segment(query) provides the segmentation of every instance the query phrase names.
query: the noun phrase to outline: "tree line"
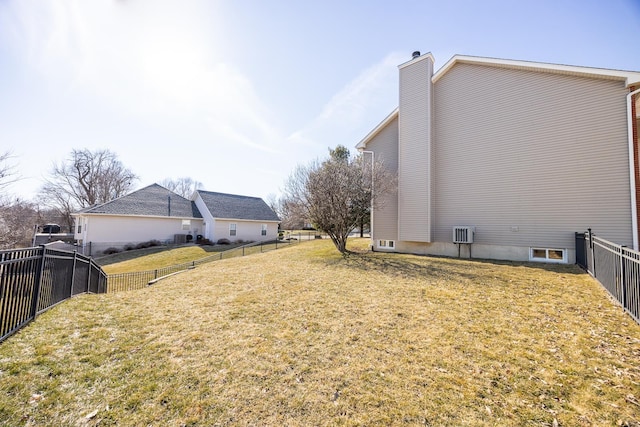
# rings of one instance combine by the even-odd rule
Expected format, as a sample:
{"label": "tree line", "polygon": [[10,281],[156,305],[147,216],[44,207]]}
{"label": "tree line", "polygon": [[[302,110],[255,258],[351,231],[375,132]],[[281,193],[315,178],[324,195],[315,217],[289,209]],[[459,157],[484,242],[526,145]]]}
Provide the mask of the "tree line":
{"label": "tree line", "polygon": [[[310,226],[329,235],[336,248],[343,254],[347,253],[347,238],[357,227],[361,232],[369,222],[372,209],[379,207],[384,203],[385,196],[396,190],[396,178],[380,161],[376,161],[371,154],[360,153],[354,156],[343,146],[339,145],[334,149],[329,149],[329,156],[323,160],[316,160],[306,165],[297,166],[286,181],[281,196],[269,195],[267,202],[280,218],[282,229],[297,229]],[[72,213],[122,196],[131,192],[139,176],[121,163],[116,154],[106,149],[92,151],[87,149],[74,149],[66,159],[53,164],[38,194],[39,204],[17,197],[11,197],[6,191],[9,185],[19,179],[9,151],[0,155],[0,249],[30,246],[36,224],[56,223],[62,226],[63,231],[72,232],[74,227]],[[159,184],[186,198],[203,185],[189,176],[176,179],[167,178]]]}
{"label": "tree line", "polygon": [[[96,150],[82,149],[74,149],[64,161],[54,162],[37,195],[38,203],[8,193],[9,186],[20,179],[13,157],[10,152],[0,153],[0,249],[6,249],[31,246],[32,239],[39,226],[50,223],[59,224],[62,232],[73,232],[74,226],[72,213],[98,204],[104,203],[132,192],[138,177],[135,173],[123,165],[115,153],[107,149]],[[166,178],[160,184],[186,198],[190,197],[194,190],[203,186],[200,182],[188,177],[174,179]]]}

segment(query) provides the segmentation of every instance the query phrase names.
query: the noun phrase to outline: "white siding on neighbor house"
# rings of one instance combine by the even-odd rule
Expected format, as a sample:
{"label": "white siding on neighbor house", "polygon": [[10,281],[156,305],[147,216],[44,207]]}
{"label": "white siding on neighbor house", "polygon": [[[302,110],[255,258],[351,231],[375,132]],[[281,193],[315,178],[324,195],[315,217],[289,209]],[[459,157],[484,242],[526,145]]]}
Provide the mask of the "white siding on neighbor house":
{"label": "white siding on neighbor house", "polygon": [[529,247],[574,248],[574,233],[590,228],[602,237],[624,245],[632,245],[632,226],[625,96],[627,92],[622,82],[468,64],[456,64],[434,84],[434,170],[435,196],[434,241],[450,242],[454,225],[476,225],[475,243],[482,244]]}
{"label": "white siding on neighbor house", "polygon": [[[223,219],[225,220],[217,219],[215,221],[215,242],[219,239],[225,238],[233,242],[240,240],[247,242],[248,241],[266,241],[276,239],[278,234],[278,222],[237,220]],[[236,224],[236,235],[231,237],[230,233],[230,224]],[[263,224],[267,224],[267,235],[263,236],[261,233]]]}
{"label": "white siding on neighbor house", "polygon": [[209,240],[215,243],[218,240],[215,236],[215,221],[207,207],[199,194],[198,194],[194,201],[197,207],[203,218],[203,233],[204,238]]}
{"label": "white siding on neighbor house", "polygon": [[152,240],[168,241],[173,242],[175,234],[186,234],[191,233],[194,237],[202,232],[202,219],[190,219],[191,225],[188,230],[183,230],[182,223],[183,218],[122,216],[106,215],[92,215],[86,217],[82,232],[84,244],[91,242],[99,242],[103,244],[112,243],[116,246],[131,243],[137,243]]}
{"label": "white siding on neighbor house", "polygon": [[431,55],[424,55],[400,66],[399,120],[398,125],[399,145],[398,154],[399,180],[398,193],[399,217],[398,229],[400,240],[422,242],[431,242],[431,215],[431,192],[432,160],[431,145],[432,129],[431,125],[432,105],[432,90],[431,77],[433,73],[433,64]]}
{"label": "white siding on neighbor house", "polygon": [[[366,150],[375,152],[375,161],[382,162],[386,169],[392,173],[397,175],[398,167],[398,119],[396,118],[385,127],[367,143]],[[375,244],[379,239],[388,240],[398,240],[398,196],[396,191],[381,198],[381,207],[375,210],[372,216],[373,224],[372,242]]]}

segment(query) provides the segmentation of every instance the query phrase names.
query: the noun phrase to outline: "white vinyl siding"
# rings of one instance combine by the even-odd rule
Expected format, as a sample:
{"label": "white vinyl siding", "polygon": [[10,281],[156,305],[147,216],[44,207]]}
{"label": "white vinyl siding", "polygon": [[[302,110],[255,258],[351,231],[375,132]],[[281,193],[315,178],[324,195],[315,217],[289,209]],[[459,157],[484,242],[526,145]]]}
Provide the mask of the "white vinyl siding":
{"label": "white vinyl siding", "polygon": [[[105,215],[90,215],[79,217],[78,221],[84,221],[84,234],[80,237],[87,243],[112,243],[112,247],[121,244],[144,242],[155,239],[163,242],[168,241],[173,243],[175,234],[188,234],[183,229],[183,220],[179,218],[163,217],[121,216],[103,214]],[[190,223],[194,232],[202,230],[202,219],[192,219]]]}
{"label": "white vinyl siding", "polygon": [[[375,161],[383,163],[384,167],[394,174],[397,174],[398,166],[398,122],[397,118],[386,126],[368,142],[366,149],[375,152]],[[397,191],[381,199],[380,208],[375,210],[372,219],[373,223],[372,238],[374,242],[378,235],[390,239],[397,240],[398,236],[398,200]]]}
{"label": "white vinyl siding", "polygon": [[431,145],[432,83],[433,63],[427,55],[400,67],[399,132],[399,173],[398,177],[399,185],[398,190],[399,220],[398,226],[399,240],[421,242],[431,242],[431,166],[432,162]]}
{"label": "white vinyl siding", "polygon": [[434,122],[434,241],[450,242],[452,226],[459,224],[476,225],[475,243],[483,244],[548,248],[573,248],[574,233],[591,227],[597,235],[624,245],[632,245],[629,169],[625,97],[626,91],[623,82],[458,63],[439,79],[433,88],[435,109]]}

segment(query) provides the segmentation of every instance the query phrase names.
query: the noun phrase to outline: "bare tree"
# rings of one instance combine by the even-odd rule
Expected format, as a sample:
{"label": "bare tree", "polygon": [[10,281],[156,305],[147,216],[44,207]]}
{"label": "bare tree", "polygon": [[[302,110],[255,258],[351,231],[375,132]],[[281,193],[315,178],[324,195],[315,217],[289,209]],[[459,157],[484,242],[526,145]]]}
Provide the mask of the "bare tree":
{"label": "bare tree", "polygon": [[10,249],[18,247],[30,247],[35,229],[35,225],[39,223],[39,214],[34,204],[20,199],[6,201],[0,207],[0,249]]}
{"label": "bare tree", "polygon": [[179,195],[185,198],[189,199],[195,191],[202,188],[203,184],[198,181],[196,181],[189,177],[182,177],[175,179],[167,178],[160,183],[162,186]]}
{"label": "bare tree", "polygon": [[91,151],[87,149],[78,150],[74,149],[66,161],[54,164],[47,180],[40,192],[43,205],[57,209],[66,219],[68,227],[72,225],[70,213],[79,208],[84,208],[100,203],[104,203],[128,193],[137,177],[132,171],[123,166],[116,154],[108,150]]}
{"label": "bare tree", "polygon": [[336,247],[342,254],[347,253],[346,245],[349,234],[360,224],[371,208],[380,206],[383,196],[394,190],[397,181],[382,163],[364,159],[361,154],[352,159],[349,152],[344,146],[339,146],[330,151],[330,157],[323,162],[315,161],[306,166],[298,166],[291,174],[285,186],[286,198],[290,208],[295,211],[295,215],[307,218],[318,229],[328,234]]}
{"label": "bare tree", "polygon": [[307,221],[306,218],[298,216],[305,213],[300,209],[295,209],[292,201],[285,196],[278,197],[274,194],[269,194],[266,199],[266,201],[270,208],[277,214],[281,221],[279,226],[283,229],[288,230],[302,229]]}
{"label": "bare tree", "polygon": [[4,191],[10,184],[18,180],[17,173],[15,165],[10,163],[12,156],[11,152],[7,151],[0,154],[0,196],[5,196]]}

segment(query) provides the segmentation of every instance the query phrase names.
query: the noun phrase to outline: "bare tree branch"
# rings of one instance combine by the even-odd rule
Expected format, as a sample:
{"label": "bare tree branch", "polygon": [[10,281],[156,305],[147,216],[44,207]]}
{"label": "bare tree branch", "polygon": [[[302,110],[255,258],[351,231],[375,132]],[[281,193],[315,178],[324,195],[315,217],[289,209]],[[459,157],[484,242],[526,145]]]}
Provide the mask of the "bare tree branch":
{"label": "bare tree branch", "polygon": [[20,199],[14,199],[16,200],[6,201],[0,205],[0,249],[10,249],[20,247],[30,247],[35,227],[40,221],[39,213],[34,204]]}
{"label": "bare tree branch", "polygon": [[170,178],[165,179],[159,184],[171,191],[185,198],[189,199],[196,190],[202,189],[203,185],[202,183],[193,179],[189,177],[181,177],[174,180]]}
{"label": "bare tree branch", "polygon": [[322,162],[315,161],[307,166],[299,166],[293,171],[285,185],[285,203],[298,216],[306,218],[317,228],[328,234],[338,250],[342,253],[346,253],[347,237],[363,220],[370,212],[371,208],[379,206],[384,201],[384,195],[394,191],[397,181],[381,162],[365,161],[361,154],[352,159],[348,150],[344,146],[339,146],[330,151],[330,158]]}
{"label": "bare tree branch", "polygon": [[124,167],[118,159],[116,154],[108,150],[91,151],[87,149],[80,150],[74,149],[66,162],[54,163],[48,178],[40,191],[43,205],[57,209],[66,219],[67,224],[71,229],[72,225],[71,212],[100,203],[105,203],[128,193],[137,177],[132,171]]}
{"label": "bare tree branch", "polygon": [[7,152],[0,153],[0,196],[6,196],[4,190],[11,184],[19,180],[18,174],[17,173],[16,166],[9,161],[14,157],[9,151],[5,151]]}

